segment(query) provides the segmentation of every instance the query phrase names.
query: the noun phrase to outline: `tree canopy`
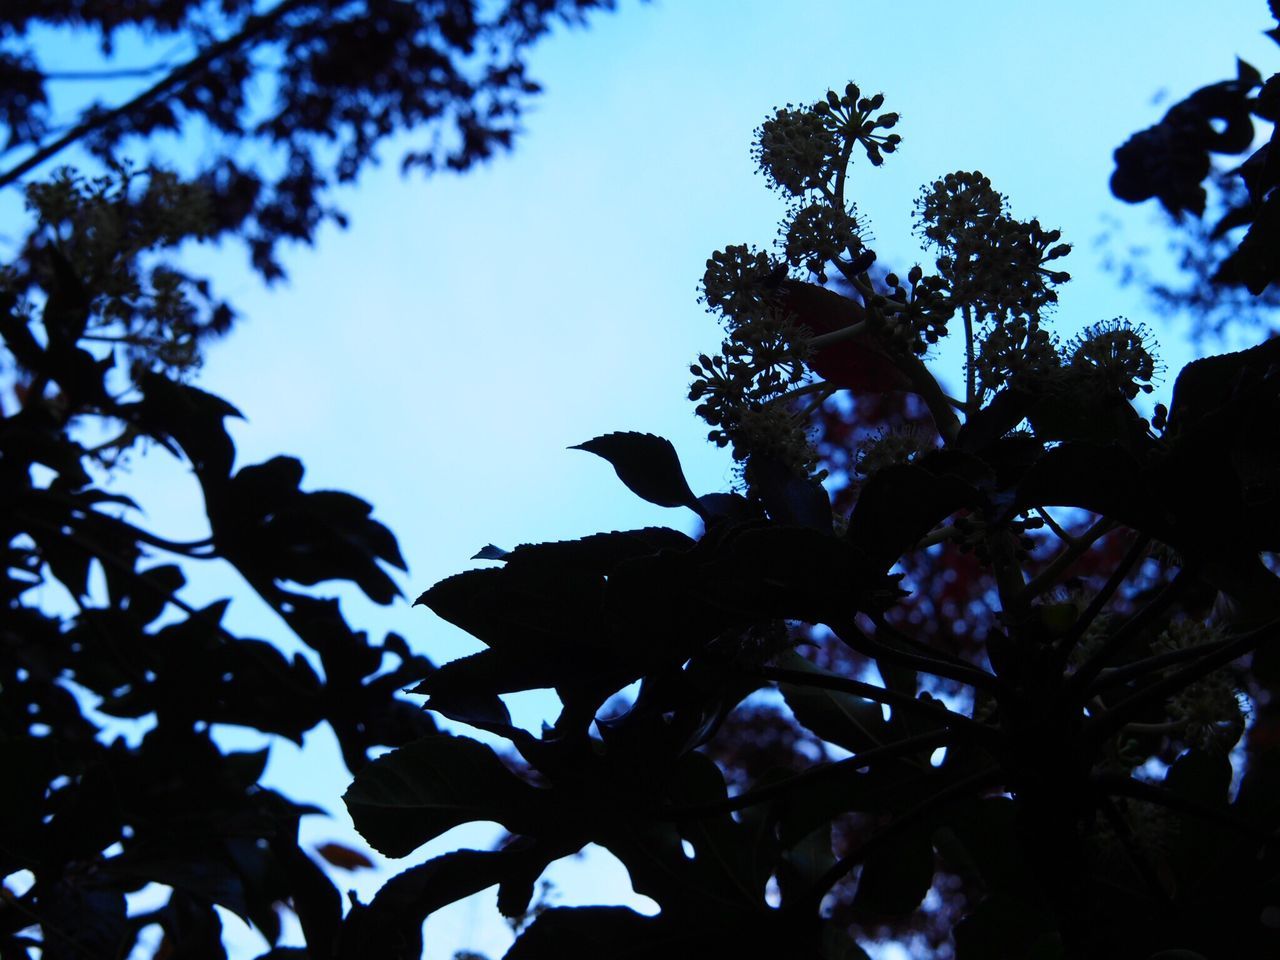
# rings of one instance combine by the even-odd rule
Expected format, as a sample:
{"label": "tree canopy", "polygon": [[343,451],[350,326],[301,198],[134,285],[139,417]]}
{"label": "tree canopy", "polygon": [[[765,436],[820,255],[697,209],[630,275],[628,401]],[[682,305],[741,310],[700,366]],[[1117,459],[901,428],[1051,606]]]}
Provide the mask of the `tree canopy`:
{"label": "tree canopy", "polygon": [[[403,131],[417,131],[427,141],[403,155],[402,167],[462,171],[512,145],[523,106],[540,88],[526,73],[526,51],[558,20],[581,23],[592,10],[613,8],[614,0],[514,0],[492,5],[469,0],[286,0],[264,7],[246,0],[167,0],[139,5],[72,0],[16,0],[0,16],[0,119],[9,133],[2,153],[12,159],[0,171],[0,189],[76,144],[100,158],[113,158],[121,147],[170,132],[214,131],[221,145],[194,176],[211,198],[209,232],[237,234],[248,244],[254,266],[268,279],[283,275],[275,251],[281,240],[311,241],[324,220],[346,221],[327,196],[332,185],[354,181],[388,137]],[[112,54],[118,41],[142,35],[173,43],[147,45],[156,58],[145,62],[109,62],[98,70],[74,70],[42,61],[37,37],[48,43],[48,30],[96,33],[104,54]],[[51,85],[135,76],[141,89],[123,102],[95,102],[73,118],[54,120]]]}
{"label": "tree canopy", "polygon": [[[436,667],[395,634],[373,641],[312,587],[346,580],[379,604],[395,598],[399,544],[361,498],[304,487],[302,463],[286,455],[240,466],[226,424],[237,409],[189,382],[204,331],[218,327],[219,303],[168,259],[182,241],[230,230],[290,237],[257,208],[227,225],[216,180],[112,162],[98,179],[65,172],[27,187],[37,226],[0,279],[0,326],[13,382],[0,419],[6,618],[0,625],[0,748],[12,776],[1,785],[0,877],[29,872],[31,887],[0,899],[0,952],[22,958],[127,955],[147,927],[159,927],[163,957],[225,957],[217,906],[236,912],[276,942],[281,903],[297,914],[307,946],[271,949],[265,957],[420,958],[423,920],[459,898],[496,886],[498,910],[521,929],[507,957],[865,957],[869,939],[919,931],[963,959],[1268,956],[1280,945],[1274,692],[1280,599],[1276,581],[1280,340],[1187,364],[1151,414],[1137,404],[1158,390],[1148,330],[1115,318],[1064,339],[1049,322],[1072,247],[1054,227],[1025,219],[980,171],[956,171],[923,186],[914,220],[929,262],[894,270],[881,264],[853,203],[849,165],[892,163],[902,124],[883,96],[850,83],[764,118],[753,155],[787,208],[775,248],[731,244],[707,259],[702,300],[726,327],[721,352],[696,358],[690,394],[715,443],[732,450],[741,478],[733,492],[695,492],[670,441],[644,432],[614,432],[581,442],[633,495],[697,521],[697,534],[656,526],[479,552],[480,565],[428,588],[417,601],[483,642],[482,652]],[[1196,93],[1117,151],[1116,194],[1197,216],[1210,152],[1244,155],[1248,194],[1221,233],[1234,247],[1215,276],[1257,293],[1276,279],[1268,234],[1276,177],[1253,120],[1274,121],[1267,80],[1243,63],[1236,78]],[[221,751],[208,729],[223,722],[294,739],[321,723],[333,727],[354,780],[343,799],[371,848],[401,858],[463,822],[497,822],[510,834],[498,849],[452,851],[400,872],[368,903],[350,903],[296,837],[304,807],[260,785],[265,755]],[[136,22],[197,37],[211,69],[219,44],[246,32],[285,46],[336,24],[335,45],[384,15],[432,16],[429,34],[461,49],[458,4],[338,6],[286,1],[264,13],[241,4],[149,6]],[[207,507],[208,537],[175,543],[138,523],[134,504],[103,483],[117,457],[145,441],[187,461]],[[540,909],[533,894],[547,866],[591,843],[610,851],[661,911],[652,917],[616,905]],[[231,564],[321,665],[223,627],[224,603],[196,609],[182,598],[186,569],[213,559]],[[166,67],[156,102],[203,122],[208,81]],[[513,724],[505,694],[550,688],[563,709],[538,735]],[[46,23],[90,23],[110,40],[120,12],[78,4],[39,8]],[[931,365],[945,337],[962,342],[961,395],[949,396]],[[513,4],[492,24],[532,23],[599,4]],[[46,143],[37,93],[29,93],[14,143]],[[509,743],[506,753],[436,725],[433,714]],[[167,891],[154,911],[130,911],[125,897],[153,883]],[[161,129],[146,99],[120,136]],[[298,55],[308,97],[335,79]],[[20,6],[2,22],[19,38],[38,20]],[[141,738],[116,737],[112,717],[144,721]],[[19,51],[8,69],[52,79]],[[236,119],[227,137],[273,137]],[[463,115],[477,93],[459,87]]]}

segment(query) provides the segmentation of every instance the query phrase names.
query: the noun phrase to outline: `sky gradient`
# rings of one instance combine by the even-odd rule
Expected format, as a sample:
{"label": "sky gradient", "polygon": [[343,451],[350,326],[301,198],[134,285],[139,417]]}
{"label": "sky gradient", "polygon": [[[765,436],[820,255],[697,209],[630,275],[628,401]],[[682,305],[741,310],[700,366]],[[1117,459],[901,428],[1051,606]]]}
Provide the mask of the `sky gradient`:
{"label": "sky gradient", "polygon": [[[776,105],[813,100],[852,79],[901,115],[902,148],[879,169],[855,163],[849,187],[883,261],[929,263],[912,233],[911,210],[921,185],[948,171],[981,169],[1021,216],[1037,216],[1075,246],[1056,321],[1064,337],[1115,315],[1152,322],[1141,295],[1102,270],[1096,240],[1108,215],[1125,223],[1125,243],[1151,242],[1155,213],[1110,199],[1111,150],[1164,112],[1152,99],[1166,90],[1166,105],[1201,85],[1233,76],[1238,54],[1268,75],[1280,66],[1280,51],[1260,33],[1270,23],[1262,0],[1207,5],[1187,0],[1047,4],[992,0],[961,6],[923,0],[885,4],[807,0],[621,0],[617,14],[595,17],[589,30],[558,30],[533,52],[530,73],[544,84],[514,153],[460,177],[400,177],[397,160],[421,133],[384,146],[383,164],[334,197],[351,216],[350,230],[323,229],[316,247],[286,253],[290,282],[265,290],[236,246],[194,255],[245,317],[228,339],[212,348],[200,385],[233,401],[248,417],[234,427],[241,465],[293,453],[308,466],[304,487],[347,489],[374,503],[376,516],[395,530],[411,570],[401,583],[409,601],[444,576],[470,568],[476,550],[654,524],[693,528],[692,516],[646,504],[627,493],[604,462],[566,447],[613,430],[654,431],[674,441],[696,494],[726,489],[733,479],[729,456],[711,446],[686,397],[689,361],[719,344],[719,327],[697,302],[697,283],[710,252],[736,242],[769,246],[785,204],[756,172],[749,151],[753,130]],[[267,778],[285,793],[332,810],[335,821],[310,818],[303,831],[318,842],[351,835],[338,797],[347,781],[329,734],[316,731],[303,751],[277,746]],[[156,450],[125,481],[158,531],[176,538],[205,534],[188,471]],[[353,595],[345,605],[352,624],[379,633],[394,629],[438,663],[475,651],[479,644],[406,601],[382,610]],[[487,891],[427,923],[427,958],[445,960],[463,948],[500,956],[510,939]],[[629,892],[622,868],[599,857],[554,868],[560,904],[619,902]],[[236,599],[229,626],[287,645],[287,632],[250,600]],[[234,588],[234,578],[216,572],[193,580],[190,602],[212,601]],[[476,827],[449,832],[426,852],[487,843],[494,831]],[[548,709],[546,696],[513,697],[517,722],[535,725]],[[1189,359],[1174,330],[1158,329],[1170,372]],[[350,882],[362,897],[419,856]],[[960,368],[944,359],[934,369],[955,384]],[[261,943],[245,933],[246,957]],[[1167,398],[1172,374],[1153,399]]]}

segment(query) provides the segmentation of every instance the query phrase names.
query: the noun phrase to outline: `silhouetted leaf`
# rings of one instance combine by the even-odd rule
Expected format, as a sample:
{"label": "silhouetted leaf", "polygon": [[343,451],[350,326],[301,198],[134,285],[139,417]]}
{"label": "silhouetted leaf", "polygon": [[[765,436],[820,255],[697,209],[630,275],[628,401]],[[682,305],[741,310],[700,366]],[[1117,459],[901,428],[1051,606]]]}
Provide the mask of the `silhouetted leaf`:
{"label": "silhouetted leaf", "polygon": [[[839,691],[781,682],[778,689],[799,722],[822,739],[855,753],[864,750],[883,745],[888,736],[888,728],[879,703]],[[815,666],[797,652],[791,651],[774,661],[778,667],[810,673],[831,675]]]}
{"label": "silhouetted leaf", "polygon": [[1168,769],[1165,779],[1166,786],[1174,792],[1206,806],[1225,805],[1233,774],[1231,764],[1226,756],[1194,748],[1180,755]]}
{"label": "silhouetted leaf", "polygon": [[961,508],[975,505],[979,497],[972,479],[952,470],[954,464],[964,464],[964,473],[970,472],[968,465],[974,458],[963,460],[943,459],[936,461],[941,472],[935,473],[926,466],[930,461],[926,457],[918,464],[896,464],[877,471],[864,485],[851,515],[846,538],[861,549],[878,567],[887,568],[940,522]]}
{"label": "silhouetted leaf", "polygon": [[292,457],[276,457],[269,461],[241,469],[231,480],[226,493],[211,504],[211,521],[218,544],[231,560],[252,576],[312,585],[326,580],[343,579],[353,581],[375,602],[386,604],[399,595],[399,589],[379,565],[379,561],[404,570],[404,562],[392,533],[370,517],[370,504],[342,491],[301,491],[302,464]]}
{"label": "silhouetted leaf", "polygon": [[[511,718],[505,703],[494,693],[479,693],[453,687],[447,683],[429,685],[431,696],[425,707],[448,718],[483,729],[499,732],[510,730]],[[416,691],[422,690],[420,684]]]}
{"label": "silhouetted leaf", "polygon": [[648,501],[664,507],[686,506],[698,512],[700,507],[685,478],[675,450],[670,441],[654,435],[635,432],[619,432],[601,436],[570,448],[590,452],[610,462],[624,484],[635,494]]}
{"label": "silhouetted leaf", "polygon": [[549,568],[574,568],[601,575],[610,575],[622,562],[666,550],[685,551],[693,548],[695,542],[683,532],[661,527],[648,527],[640,529],[596,534],[576,540],[520,545],[504,557],[508,563],[534,563]]}
{"label": "silhouetted leaf", "polygon": [[191,462],[206,489],[229,476],[234,458],[234,446],[222,421],[228,417],[242,417],[237,409],[221,398],[191,386],[175,382],[153,373],[142,380],[143,399],[137,407],[140,427],[171,448],[176,444]]}
{"label": "silhouetted leaf", "polygon": [[373,868],[374,864],[363,852],[337,842],[331,841],[316,847],[316,852],[327,862],[343,870],[354,871]]}
{"label": "silhouetted leaf", "polygon": [[522,827],[538,822],[543,802],[537,790],[509,772],[489,747],[464,737],[434,735],[412,742],[364,766],[343,797],[357,830],[378,852],[391,857],[403,856],[454,826],[472,821],[494,821],[517,833]]}
{"label": "silhouetted leaf", "polygon": [[624,958],[655,958],[659,955],[670,960],[705,960],[706,939],[690,934],[673,938],[660,922],[623,907],[573,907],[551,909],[541,914],[522,934],[504,956],[504,960],[596,960],[606,956],[620,960]]}
{"label": "silhouetted leaf", "polygon": [[781,523],[813,528],[825,533],[831,533],[832,519],[829,495],[819,481],[796,473],[794,469],[775,460],[755,455],[750,460],[748,470],[752,484],[771,519]]}
{"label": "silhouetted leaf", "polygon": [[863,864],[852,908],[861,916],[873,917],[901,915],[909,913],[918,907],[932,884],[935,864],[930,830],[918,826],[910,828],[878,847]]}

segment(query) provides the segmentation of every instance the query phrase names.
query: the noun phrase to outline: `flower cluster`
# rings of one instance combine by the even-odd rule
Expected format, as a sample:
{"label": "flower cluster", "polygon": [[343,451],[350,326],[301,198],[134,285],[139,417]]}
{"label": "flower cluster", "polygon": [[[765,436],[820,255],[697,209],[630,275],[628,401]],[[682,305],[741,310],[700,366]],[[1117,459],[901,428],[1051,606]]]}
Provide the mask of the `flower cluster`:
{"label": "flower cluster", "polygon": [[732,331],[768,318],[775,313],[768,296],[771,281],[785,271],[785,265],[759,250],[744,244],[727,246],[724,250],[715,252],[707,261],[702,283],[700,299],[710,311],[718,312]]}
{"label": "flower cluster", "polygon": [[1005,214],[1006,198],[992,188],[989,178],[976,171],[951,173],[926,188],[917,201],[918,232],[941,252],[936,263],[940,274],[946,280],[951,299],[998,323],[1016,315],[1037,318],[1044,308],[1058,301],[1054,286],[1070,280],[1069,274],[1047,266],[1071,251],[1058,230],[1045,230],[1037,220],[1019,221]]}
{"label": "flower cluster", "polygon": [[[1176,739],[1188,746],[1223,754],[1229,753],[1245,731],[1246,715],[1242,705],[1244,694],[1227,669],[1210,673],[1176,693],[1168,703],[1168,712],[1171,720],[1183,726]],[[1181,650],[1221,640],[1223,635],[1213,627],[1196,621],[1182,621],[1171,624],[1152,645],[1155,653]]]}
{"label": "flower cluster", "polygon": [[875,473],[889,466],[911,462],[936,447],[933,438],[924,431],[917,429],[913,423],[902,428],[893,430],[882,429],[858,446],[853,461],[855,474],[867,479]]}
{"label": "flower cluster", "polygon": [[1062,365],[1057,339],[1033,317],[1017,316],[1002,322],[991,322],[985,327],[979,340],[974,362],[978,392],[981,397],[997,391],[1014,380],[1034,388],[1040,388],[1061,369]]}
{"label": "flower cluster", "polygon": [[1151,335],[1144,325],[1133,326],[1121,317],[1093,325],[1071,343],[1068,349],[1068,361],[1075,367],[1089,371],[1103,381],[1108,391],[1122,394],[1127,400],[1133,400],[1139,392],[1150,393],[1153,389],[1152,381],[1159,375],[1160,365],[1147,345]]}
{"label": "flower cluster", "polygon": [[751,453],[766,452],[773,458],[807,472],[817,460],[802,421],[782,398],[787,390],[801,381],[804,374],[803,338],[780,326],[775,336],[748,343],[730,340],[716,356],[701,355],[689,369],[694,378],[688,397],[699,403],[695,412],[713,427],[707,438],[721,447],[732,445],[735,458],[742,461]]}
{"label": "flower cluster", "polygon": [[20,312],[34,316],[33,290],[73,286],[92,293],[86,325],[97,341],[117,345],[131,369],[164,370],[179,377],[194,370],[200,364],[202,338],[225,331],[232,319],[230,309],[211,300],[208,282],[190,276],[158,258],[159,252],[207,235],[212,221],[208,194],[200,185],[184,182],[171,172],[157,169],[136,170],[126,165],[115,165],[106,176],[87,180],[64,168],[50,180],[27,187],[27,204],[39,221],[17,264],[6,271],[0,283],[18,298]]}
{"label": "flower cluster", "polygon": [[860,145],[873,165],[883,164],[883,153],[894,153],[901,141],[900,135],[876,132],[893,128],[900,119],[896,113],[873,114],[883,106],[883,94],[864,98],[856,84],[848,83],[841,94],[830,90],[826,98],[808,107],[787,106],[779,109],[757,131],[754,155],[760,169],[778,189],[795,197],[811,191],[818,191],[829,196],[835,192],[833,181],[842,178],[854,145]]}
{"label": "flower cluster", "polygon": [[954,312],[953,303],[946,293],[947,288],[944,280],[936,275],[924,275],[922,268],[916,264],[908,272],[905,284],[895,273],[889,273],[883,278],[886,289],[881,309],[869,314],[869,320],[878,333],[889,343],[917,355],[923,355],[947,333],[947,324]]}
{"label": "flower cluster", "polygon": [[872,114],[883,106],[884,98],[880,93],[864,98],[856,84],[848,83],[842,95],[830,90],[824,100],[814,104],[813,112],[823,119],[828,129],[834,131],[850,149],[856,143],[862,146],[873,166],[883,164],[883,153],[894,153],[902,138],[897,134],[876,134],[876,129],[889,130],[898,124],[899,114],[890,112],[872,118]]}
{"label": "flower cluster", "polygon": [[826,264],[838,261],[847,254],[854,259],[866,251],[862,225],[853,209],[840,209],[822,201],[795,205],[780,230],[786,260],[789,265],[806,269],[822,283],[827,282]]}

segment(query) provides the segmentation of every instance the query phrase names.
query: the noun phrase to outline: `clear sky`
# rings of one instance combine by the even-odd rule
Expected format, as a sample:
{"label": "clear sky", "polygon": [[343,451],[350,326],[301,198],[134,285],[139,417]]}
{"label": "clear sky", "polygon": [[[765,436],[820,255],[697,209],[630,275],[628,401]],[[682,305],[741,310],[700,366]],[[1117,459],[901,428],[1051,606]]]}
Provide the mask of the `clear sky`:
{"label": "clear sky", "polygon": [[[247,271],[239,248],[200,256],[245,317],[237,331],[212,350],[200,385],[233,400],[249,418],[234,428],[242,464],[290,452],[307,464],[306,488],[344,488],[365,497],[398,536],[411,570],[402,585],[410,600],[437,580],[475,565],[468,558],[489,541],[505,546],[657,523],[691,527],[691,518],[632,498],[604,462],[566,447],[611,430],[655,431],[674,440],[695,493],[725,489],[732,479],[728,456],[710,446],[686,396],[689,360],[719,344],[718,326],[695,301],[706,256],[730,243],[770,244],[782,209],[748,156],[752,131],[775,105],[812,100],[852,79],[901,114],[902,149],[880,169],[855,166],[850,192],[871,222],[881,258],[904,265],[920,257],[909,216],[920,185],[952,169],[981,169],[1011,200],[1015,213],[1038,216],[1076,245],[1057,320],[1063,335],[1119,314],[1151,322],[1141,297],[1102,271],[1096,242],[1106,215],[1119,217],[1138,241],[1156,220],[1151,208],[1124,208],[1107,193],[1113,148],[1164,112],[1152,99],[1163,90],[1176,100],[1198,86],[1232,76],[1237,53],[1268,74],[1280,68],[1280,49],[1259,33],[1270,24],[1263,0],[1232,0],[1209,6],[1197,0],[1084,0],[1062,5],[1010,0],[864,2],[860,0],[621,0],[619,13],[593,18],[590,30],[559,30],[534,51],[531,73],[545,85],[514,154],[461,177],[400,178],[397,160],[414,135],[383,150],[386,163],[337,196],[353,226],[323,231],[317,247],[289,253],[290,283],[267,290]],[[333,822],[312,818],[304,833],[317,842],[350,836],[339,796],[347,783],[330,737],[321,731],[301,750],[278,746],[267,776],[286,793],[333,810]],[[162,534],[202,536],[192,482],[158,452],[126,480]],[[395,630],[439,663],[473,651],[479,645],[408,602],[381,610],[355,597],[346,606],[352,623],[375,632]],[[464,947],[500,957],[510,939],[487,892],[427,923],[428,958],[445,960]],[[621,902],[629,893],[622,869],[598,857],[554,868],[560,903]],[[282,642],[286,632],[249,600],[233,604],[232,627]],[[429,853],[489,842],[491,829],[459,829],[432,844]],[[193,581],[193,603],[222,596],[234,581],[217,573]],[[515,697],[517,721],[534,724],[547,710],[545,697]],[[368,896],[398,863],[342,882]],[[1174,331],[1159,330],[1171,372],[1187,359]],[[245,957],[261,948],[245,933]]]}

